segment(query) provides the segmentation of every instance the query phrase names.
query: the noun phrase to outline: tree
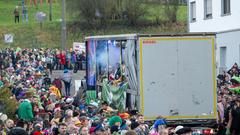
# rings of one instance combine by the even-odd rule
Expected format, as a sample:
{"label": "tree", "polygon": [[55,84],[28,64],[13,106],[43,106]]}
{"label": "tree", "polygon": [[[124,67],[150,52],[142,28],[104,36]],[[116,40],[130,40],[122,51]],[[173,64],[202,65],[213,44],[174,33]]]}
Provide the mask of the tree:
{"label": "tree", "polygon": [[177,22],[177,14],[179,7],[179,0],[165,0],[165,6],[164,10],[165,16],[166,16],[168,21],[171,23],[173,23]]}
{"label": "tree", "polygon": [[69,12],[70,13],[76,13],[77,11],[78,15],[77,15],[79,22],[81,18],[83,20],[92,28],[95,28],[99,26],[104,26],[108,23],[108,19],[111,18],[111,10],[114,5],[113,6],[114,1],[110,0],[73,0],[69,1],[65,1],[67,2],[67,9]]}
{"label": "tree", "polygon": [[128,21],[130,25],[136,25],[139,18],[142,16],[146,13],[146,9],[142,6],[141,1],[142,0],[126,0],[126,12]]}
{"label": "tree", "polygon": [[12,119],[16,118],[15,117],[15,114],[17,106],[18,105],[17,100],[13,97],[11,92],[9,88],[5,87],[4,87],[0,89],[0,112],[4,114],[7,114],[8,117]]}

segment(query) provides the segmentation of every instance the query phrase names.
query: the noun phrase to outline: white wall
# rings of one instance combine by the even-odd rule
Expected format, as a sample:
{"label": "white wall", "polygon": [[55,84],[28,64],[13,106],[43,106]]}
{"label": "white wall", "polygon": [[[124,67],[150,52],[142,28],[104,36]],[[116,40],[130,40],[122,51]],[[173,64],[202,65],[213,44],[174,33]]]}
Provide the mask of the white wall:
{"label": "white wall", "polygon": [[[191,21],[189,24],[189,32],[216,32],[229,30],[236,29],[240,28],[240,0],[231,0],[231,7],[230,5],[231,11],[231,15],[223,16],[222,15],[222,8],[221,1],[223,0],[212,0],[212,19],[210,19],[204,20],[204,0],[189,0],[189,4],[194,1],[196,2],[196,22],[191,23]],[[190,6],[188,6],[189,10],[187,11],[190,11]],[[190,21],[190,17],[189,20]]]}
{"label": "white wall", "polygon": [[219,68],[220,66],[220,47],[226,47],[226,68],[229,69],[230,69],[235,62],[237,62],[239,66],[240,64],[240,30],[237,31],[222,33],[217,34],[216,40],[217,46],[216,55],[216,59],[218,66]]}

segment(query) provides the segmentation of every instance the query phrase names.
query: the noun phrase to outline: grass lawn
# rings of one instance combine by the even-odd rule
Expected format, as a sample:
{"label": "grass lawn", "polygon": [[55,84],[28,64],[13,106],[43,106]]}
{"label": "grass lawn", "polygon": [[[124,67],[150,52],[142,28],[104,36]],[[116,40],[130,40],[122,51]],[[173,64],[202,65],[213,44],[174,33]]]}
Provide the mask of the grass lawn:
{"label": "grass lawn", "polygon": [[[18,5],[21,12],[21,0],[0,0],[0,33],[1,37],[0,44],[0,48],[8,47],[9,45],[4,42],[4,34],[10,34],[10,33],[14,35],[14,43],[10,44],[10,46],[14,47],[20,46],[21,47],[42,47],[59,48],[61,45],[61,24],[60,20],[61,16],[61,0],[54,0],[56,1],[53,5],[53,21],[49,21],[49,4],[47,4],[45,0],[43,5],[39,5],[38,8],[34,6],[27,3],[29,22],[28,24],[22,22],[22,18],[20,15],[20,23],[16,24],[14,22],[14,17],[13,12],[16,5]],[[70,29],[67,28],[67,47],[71,47],[73,42],[82,42],[85,36],[100,35],[116,34],[139,33],[143,33],[145,34],[150,33],[173,32],[182,32],[186,31],[186,17],[187,13],[186,6],[180,6],[178,13],[178,19],[179,23],[174,26],[167,26],[157,25],[142,27],[120,26],[114,27],[110,27],[106,29],[102,30],[97,30],[93,29],[91,30],[78,27]],[[144,4],[145,8],[147,8],[147,14],[140,19],[150,22],[155,22],[157,16],[164,21],[165,19],[163,16],[163,6],[156,4]],[[41,28],[39,23],[35,20],[36,13],[40,11],[45,13],[47,17],[46,21],[43,23],[43,27]],[[68,22],[74,21],[72,17],[77,13],[69,13],[73,16],[66,16]],[[30,1],[26,0],[24,1]]]}
{"label": "grass lawn", "polygon": [[[1,0],[0,3],[0,18],[1,18],[0,22],[0,26],[8,26],[15,25],[14,21],[14,17],[13,12],[15,8],[18,4],[19,8],[20,14],[20,22],[22,22],[22,18],[21,13],[22,7],[21,0]],[[34,5],[30,5],[30,3],[27,3],[26,5],[28,10],[29,22],[31,24],[36,24],[37,22],[35,18],[37,12],[41,11],[43,12],[47,15],[47,19],[48,19],[49,13],[49,4],[46,4],[46,2],[44,2],[43,5],[39,5],[37,9]],[[61,17],[61,3],[57,2],[54,2],[52,7],[53,15],[53,21],[58,21]],[[30,0],[26,0],[24,1],[28,1]]]}
{"label": "grass lawn", "polygon": [[[149,4],[145,4],[144,7],[147,8],[147,12],[145,16],[143,17],[147,19],[148,20],[153,21],[157,20],[156,19],[157,16],[160,20],[165,21],[166,21],[166,18],[164,12],[164,8],[166,8],[162,5],[160,5],[156,3],[147,3]],[[177,21],[182,22],[186,22],[187,20],[187,7],[185,6],[179,6],[179,8],[177,14]]]}

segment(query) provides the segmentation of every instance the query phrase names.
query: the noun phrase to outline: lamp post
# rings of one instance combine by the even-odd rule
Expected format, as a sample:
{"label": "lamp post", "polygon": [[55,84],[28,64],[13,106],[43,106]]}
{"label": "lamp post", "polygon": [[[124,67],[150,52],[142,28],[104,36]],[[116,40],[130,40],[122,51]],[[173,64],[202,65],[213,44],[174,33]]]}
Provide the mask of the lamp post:
{"label": "lamp post", "polygon": [[61,45],[62,49],[65,49],[66,41],[66,28],[65,13],[65,0],[62,0],[62,20],[61,35]]}
{"label": "lamp post", "polygon": [[50,9],[49,14],[49,20],[52,21],[52,0],[48,1],[50,2],[49,5],[49,11]]}

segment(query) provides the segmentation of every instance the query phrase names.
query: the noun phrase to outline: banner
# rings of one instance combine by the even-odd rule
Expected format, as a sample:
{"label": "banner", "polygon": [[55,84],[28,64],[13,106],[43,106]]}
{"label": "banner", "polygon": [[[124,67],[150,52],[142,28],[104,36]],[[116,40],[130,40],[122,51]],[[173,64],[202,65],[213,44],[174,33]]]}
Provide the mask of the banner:
{"label": "banner", "polygon": [[4,37],[5,43],[13,43],[13,35],[11,34],[5,34]]}

